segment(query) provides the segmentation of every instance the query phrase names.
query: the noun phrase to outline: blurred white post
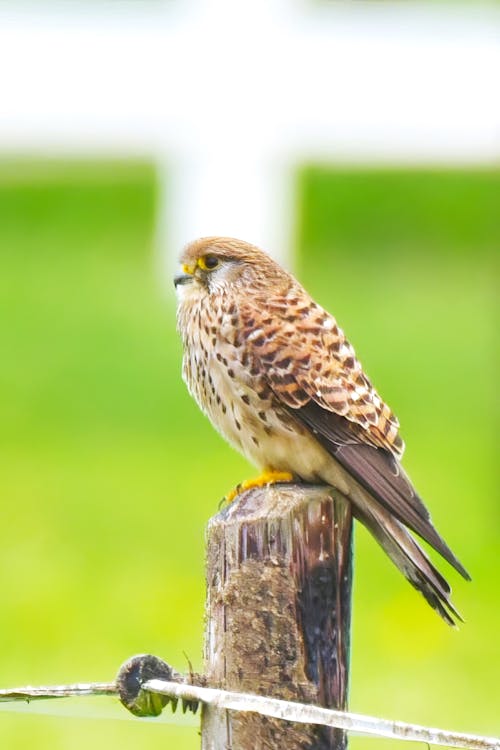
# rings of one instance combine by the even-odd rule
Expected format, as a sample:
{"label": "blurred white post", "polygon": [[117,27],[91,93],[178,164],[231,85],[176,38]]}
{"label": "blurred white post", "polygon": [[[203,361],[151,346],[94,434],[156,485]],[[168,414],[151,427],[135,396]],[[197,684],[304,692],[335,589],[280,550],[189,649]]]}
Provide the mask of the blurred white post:
{"label": "blurred white post", "polygon": [[[215,235],[235,236],[262,246],[283,262],[289,261],[293,247],[293,176],[287,162],[281,162],[257,148],[252,148],[243,153],[226,152],[222,149],[217,153],[200,154],[198,158],[172,159],[168,151],[163,166],[163,183],[167,188],[162,211],[159,220],[158,233],[160,247],[172,249],[176,255],[186,242],[197,237]],[[165,253],[166,270],[170,274],[172,258],[171,253]]]}
{"label": "blurred white post", "polygon": [[500,107],[498,89],[500,11],[493,6],[380,3],[301,3],[290,0],[254,0],[250,3],[236,3],[232,0],[178,0],[166,3],[37,4],[33,7],[14,0],[0,9],[0,151],[27,153],[148,155],[159,162],[166,197],[159,226],[174,259],[183,243],[201,234],[232,234],[258,243],[283,259],[292,245],[294,211],[291,173],[296,165],[307,160],[373,163],[493,163],[500,156]]}

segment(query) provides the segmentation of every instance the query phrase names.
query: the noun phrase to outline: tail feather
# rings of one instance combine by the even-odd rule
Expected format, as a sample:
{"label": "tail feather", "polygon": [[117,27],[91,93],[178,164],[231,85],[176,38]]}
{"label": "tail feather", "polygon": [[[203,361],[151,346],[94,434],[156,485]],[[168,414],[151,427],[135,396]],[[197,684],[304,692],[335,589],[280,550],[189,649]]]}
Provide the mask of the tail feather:
{"label": "tail feather", "polygon": [[450,598],[451,592],[450,586],[434,565],[421,547],[402,524],[368,495],[363,492],[363,497],[352,497],[355,516],[366,526],[398,568],[412,585],[421,593],[432,608],[451,626],[456,626],[457,621],[464,621],[453,605]]}
{"label": "tail feather", "polygon": [[381,448],[370,442],[365,429],[358,424],[311,401],[292,412],[313,432],[317,440],[357,484],[365,490],[403,524],[421,537],[446,559],[466,580],[470,580],[469,574],[434,527],[429,512],[393,452],[386,447]]}

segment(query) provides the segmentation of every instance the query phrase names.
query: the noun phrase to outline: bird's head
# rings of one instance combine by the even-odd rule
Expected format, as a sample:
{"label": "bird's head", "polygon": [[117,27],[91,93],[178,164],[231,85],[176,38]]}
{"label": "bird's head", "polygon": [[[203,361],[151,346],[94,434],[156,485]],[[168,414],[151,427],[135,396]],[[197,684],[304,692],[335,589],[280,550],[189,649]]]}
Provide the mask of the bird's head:
{"label": "bird's head", "polygon": [[183,272],[174,277],[174,281],[180,302],[202,295],[219,294],[230,291],[238,287],[257,292],[262,289],[269,289],[269,284],[276,286],[287,279],[288,274],[264,252],[255,246],[237,239],[220,237],[209,237],[196,240],[185,247],[180,257]]}

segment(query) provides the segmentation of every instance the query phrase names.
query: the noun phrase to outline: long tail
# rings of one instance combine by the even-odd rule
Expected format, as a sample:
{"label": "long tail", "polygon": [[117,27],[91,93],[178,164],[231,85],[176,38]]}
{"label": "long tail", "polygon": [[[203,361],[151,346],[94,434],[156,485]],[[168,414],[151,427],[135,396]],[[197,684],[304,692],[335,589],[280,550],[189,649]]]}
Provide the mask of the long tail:
{"label": "long tail", "polygon": [[354,514],[369,530],[398,568],[412,585],[421,593],[433,609],[451,626],[456,626],[456,620],[463,621],[461,616],[454,607],[450,599],[451,589],[448,583],[431,562],[428,556],[403,525],[364,491],[351,492]]}

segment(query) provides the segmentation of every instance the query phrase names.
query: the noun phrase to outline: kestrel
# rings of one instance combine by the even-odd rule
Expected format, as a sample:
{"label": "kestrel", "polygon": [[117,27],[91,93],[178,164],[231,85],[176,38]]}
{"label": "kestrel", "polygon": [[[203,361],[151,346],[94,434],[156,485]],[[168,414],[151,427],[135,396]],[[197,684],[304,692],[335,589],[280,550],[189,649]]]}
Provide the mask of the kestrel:
{"label": "kestrel", "polygon": [[177,321],[184,348],[183,377],[192,396],[220,433],[264,473],[251,486],[291,479],[332,485],[352,503],[354,516],[366,526],[401,572],[450,625],[461,618],[450,601],[450,587],[412,535],[410,529],[427,542],[466,579],[471,578],[434,527],[428,511],[399,462],[404,451],[397,418],[375,390],[336,320],[310,297],[296,279],[259,248],[237,239],[212,237],[197,240],[186,247],[180,258],[184,271],[174,279],[179,299]]}

